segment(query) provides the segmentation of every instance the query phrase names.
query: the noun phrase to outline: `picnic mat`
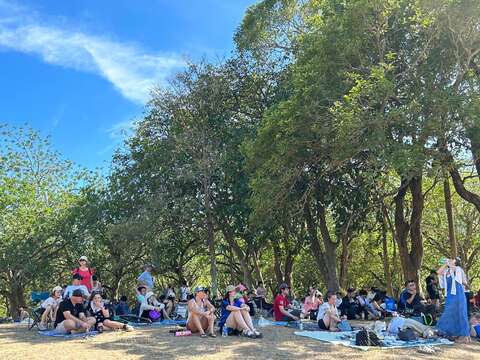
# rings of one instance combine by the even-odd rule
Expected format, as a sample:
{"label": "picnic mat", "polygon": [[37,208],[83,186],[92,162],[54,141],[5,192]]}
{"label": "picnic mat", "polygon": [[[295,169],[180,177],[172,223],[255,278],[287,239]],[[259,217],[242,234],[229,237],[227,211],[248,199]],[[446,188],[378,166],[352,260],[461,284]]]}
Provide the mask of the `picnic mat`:
{"label": "picnic mat", "polygon": [[454,343],[446,339],[441,338],[435,339],[419,339],[415,341],[409,341],[409,342],[398,340],[393,336],[386,336],[382,341],[385,346],[377,347],[359,346],[355,345],[355,337],[356,331],[348,332],[338,332],[316,331],[304,331],[298,332],[298,331],[293,334],[300,336],[311,338],[313,339],[363,350],[376,349],[408,348],[414,347],[427,346],[452,345]]}
{"label": "picnic mat", "polygon": [[175,326],[173,325],[182,326],[186,326],[186,320],[162,320],[164,321],[147,323],[128,322],[128,324],[134,327],[152,327],[171,326]]}
{"label": "picnic mat", "polygon": [[66,334],[60,334],[56,332],[54,331],[56,330],[49,330],[47,331],[38,331],[38,335],[39,334],[43,336],[47,336],[61,338],[65,339],[78,338],[82,338],[94,336],[98,334],[98,332],[96,331],[91,331],[87,333]]}

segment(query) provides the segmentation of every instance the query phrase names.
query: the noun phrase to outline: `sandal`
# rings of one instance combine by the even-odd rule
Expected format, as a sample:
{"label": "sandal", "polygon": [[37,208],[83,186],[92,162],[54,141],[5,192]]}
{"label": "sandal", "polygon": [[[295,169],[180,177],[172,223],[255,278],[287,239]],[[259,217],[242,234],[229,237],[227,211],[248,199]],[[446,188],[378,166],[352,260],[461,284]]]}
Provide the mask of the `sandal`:
{"label": "sandal", "polygon": [[100,334],[104,332],[104,328],[103,325],[98,325],[97,330],[98,333]]}
{"label": "sandal", "polygon": [[207,336],[213,337],[211,338],[216,338],[218,336],[214,333],[211,333]]}
{"label": "sandal", "polygon": [[207,334],[203,333],[201,334],[200,335],[201,338],[206,338],[207,336]]}

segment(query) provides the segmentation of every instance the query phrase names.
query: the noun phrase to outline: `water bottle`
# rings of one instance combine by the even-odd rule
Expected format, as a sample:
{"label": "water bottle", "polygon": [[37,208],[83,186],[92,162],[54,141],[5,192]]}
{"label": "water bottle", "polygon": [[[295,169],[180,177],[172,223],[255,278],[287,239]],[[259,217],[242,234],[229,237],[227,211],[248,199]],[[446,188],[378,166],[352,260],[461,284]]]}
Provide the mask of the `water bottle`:
{"label": "water bottle", "polygon": [[187,331],[177,331],[175,334],[176,337],[188,336],[192,336],[190,335],[192,334],[190,330],[185,330]]}
{"label": "water bottle", "polygon": [[222,331],[222,337],[227,337],[228,335],[228,328],[225,326],[223,326]]}

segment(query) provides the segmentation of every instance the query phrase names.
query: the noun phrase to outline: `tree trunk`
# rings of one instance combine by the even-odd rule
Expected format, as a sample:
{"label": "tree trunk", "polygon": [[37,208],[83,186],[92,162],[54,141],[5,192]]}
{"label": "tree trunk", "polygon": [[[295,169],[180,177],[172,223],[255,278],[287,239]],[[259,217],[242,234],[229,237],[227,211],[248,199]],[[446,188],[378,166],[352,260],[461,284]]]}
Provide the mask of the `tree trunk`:
{"label": "tree trunk", "polygon": [[318,239],[317,224],[316,220],[312,215],[309,206],[305,204],[304,211],[305,219],[307,226],[307,231],[309,235],[310,243],[312,252],[316,260],[318,268],[323,276],[325,284],[330,291],[336,291],[339,289],[339,285],[336,268],[336,252],[337,244],[331,240],[326,221],[324,207],[318,204],[317,209],[317,216],[322,237],[324,250],[323,249]]}
{"label": "tree trunk", "polygon": [[247,255],[245,253],[235,240],[230,230],[223,229],[222,232],[226,241],[227,241],[239,261],[243,271],[243,283],[249,288],[251,288],[253,281],[252,275],[250,270],[250,266]]}
{"label": "tree trunk", "polygon": [[[402,179],[400,187],[394,199],[395,205],[395,237],[398,245],[403,272],[404,276],[404,280],[414,280],[419,287],[419,271],[423,257],[423,241],[421,231],[421,223],[423,211],[422,177],[420,175],[409,180]],[[408,188],[412,194],[411,209],[410,223],[405,220],[404,208],[405,198]],[[408,240],[409,234],[411,242],[410,250],[409,252]]]}
{"label": "tree trunk", "polygon": [[19,307],[25,307],[24,289],[21,283],[17,279],[13,278],[10,283],[10,292],[8,295],[9,309],[9,313],[11,317],[15,320],[19,320],[19,310],[18,312]]}
{"label": "tree trunk", "polygon": [[348,267],[350,259],[348,245],[349,247],[349,240],[348,235],[342,233],[341,238],[342,248],[340,260],[340,268],[339,281],[340,285],[343,289],[347,289],[348,285]]}
{"label": "tree trunk", "polygon": [[277,283],[277,286],[282,283],[284,282],[284,275],[282,271],[281,260],[281,252],[280,247],[277,241],[273,240],[271,240],[274,258],[274,271]]}
{"label": "tree trunk", "polygon": [[385,276],[387,294],[393,297],[392,278],[390,270],[390,265],[388,252],[387,231],[387,225],[385,217],[386,210],[382,205],[382,234],[383,256],[383,264]]}
{"label": "tree trunk", "polygon": [[450,248],[452,258],[455,258],[457,255],[457,244],[455,235],[453,207],[452,204],[450,186],[448,177],[445,177],[443,185],[444,185],[444,189],[445,207],[447,216],[449,236]]}

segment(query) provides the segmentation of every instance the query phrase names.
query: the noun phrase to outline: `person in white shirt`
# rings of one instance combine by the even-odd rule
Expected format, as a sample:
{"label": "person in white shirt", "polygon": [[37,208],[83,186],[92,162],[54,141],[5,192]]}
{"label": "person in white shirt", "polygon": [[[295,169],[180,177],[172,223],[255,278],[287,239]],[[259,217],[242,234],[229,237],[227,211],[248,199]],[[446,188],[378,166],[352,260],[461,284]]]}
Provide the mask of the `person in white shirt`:
{"label": "person in white shirt", "polygon": [[78,289],[82,291],[84,299],[88,299],[90,297],[90,293],[85,285],[81,285],[82,277],[82,276],[78,274],[74,274],[72,280],[72,285],[67,286],[67,287],[64,292],[63,297],[65,299],[69,299],[72,295],[73,291]]}
{"label": "person in white shirt", "polygon": [[319,308],[317,317],[318,325],[321,330],[332,331],[340,331],[338,328],[338,324],[344,319],[346,319],[346,316],[341,317],[336,306],[336,302],[337,298],[334,292],[329,291],[326,295],[327,302],[323,303]]}
{"label": "person in white shirt", "polygon": [[185,280],[182,284],[182,285],[180,288],[180,302],[187,302],[188,300],[188,295],[190,294],[190,290],[186,281]]}
{"label": "person in white shirt", "polygon": [[55,321],[58,306],[62,300],[62,289],[59,285],[53,288],[53,289],[50,297],[43,301],[40,306],[42,314],[40,323],[38,325],[39,330],[43,331],[47,329],[47,324],[49,320]]}

